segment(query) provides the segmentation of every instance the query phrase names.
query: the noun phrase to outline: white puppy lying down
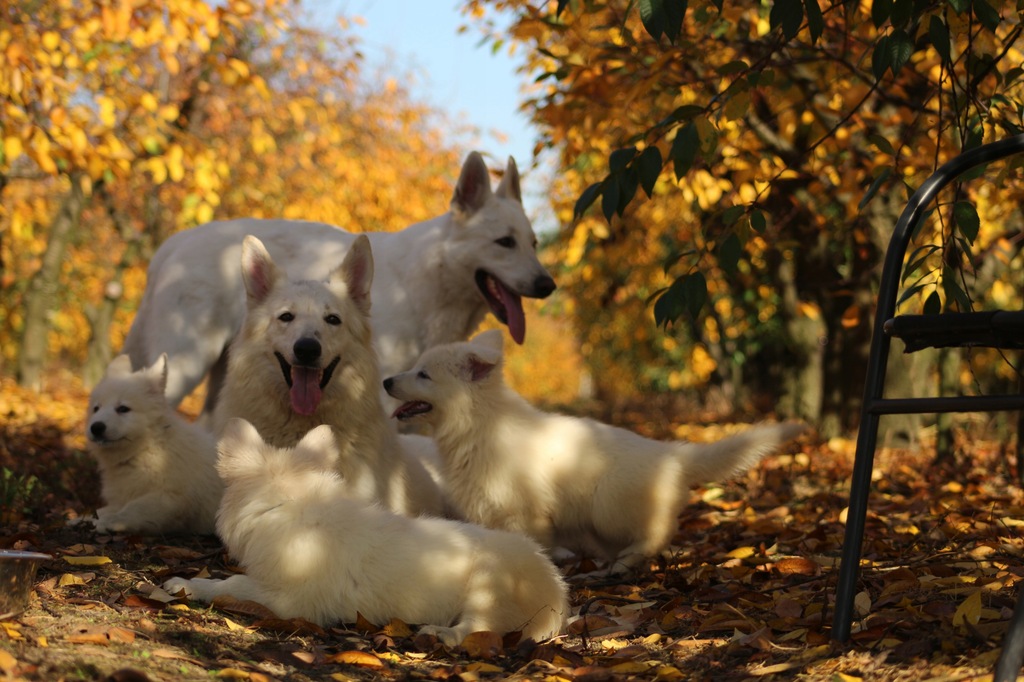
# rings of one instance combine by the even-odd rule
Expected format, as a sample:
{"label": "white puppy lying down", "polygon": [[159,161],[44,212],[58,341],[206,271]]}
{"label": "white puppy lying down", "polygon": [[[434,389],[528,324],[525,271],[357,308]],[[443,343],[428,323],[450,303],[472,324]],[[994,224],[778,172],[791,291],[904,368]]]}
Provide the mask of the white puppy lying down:
{"label": "white puppy lying down", "polygon": [[102,481],[102,495],[106,505],[98,510],[95,525],[98,531],[157,533],[174,532],[213,533],[215,517],[222,491],[222,484],[215,471],[216,443],[211,434],[177,414],[164,395],[167,373],[167,356],[162,354],[152,366],[132,373],[128,355],[120,355],[110,363],[103,378],[90,395],[86,426],[89,451],[97,461]]}
{"label": "white puppy lying down", "polygon": [[712,444],[655,441],[593,420],[545,413],[530,405],[502,381],[502,334],[488,330],[468,342],[445,344],[426,351],[412,370],[387,379],[383,385],[390,395],[404,402],[393,415],[402,420],[422,419],[431,426],[444,464],[442,473],[452,505],[461,518],[490,527],[525,533],[548,548],[560,546],[605,556],[614,561],[612,571],[626,570],[667,547],[677,527],[677,516],[688,500],[690,485],[725,478],[745,469],[805,429],[802,424],[765,424]]}
{"label": "white puppy lying down", "polygon": [[393,618],[424,625],[421,631],[434,635],[452,647],[474,631],[522,632],[524,637],[542,640],[559,633],[568,612],[566,588],[557,570],[536,543],[523,536],[443,519],[403,517],[352,497],[346,483],[335,473],[337,452],[330,425],[314,428],[292,449],[279,449],[265,443],[252,425],[241,419],[231,420],[218,446],[220,457],[217,467],[227,487],[217,518],[217,530],[229,551],[247,571],[224,580],[172,578],[164,586],[173,595],[183,588],[188,595],[209,602],[221,594],[261,603],[282,617],[301,617],[321,625],[337,622],[355,622],[357,612],[371,622],[384,623]]}

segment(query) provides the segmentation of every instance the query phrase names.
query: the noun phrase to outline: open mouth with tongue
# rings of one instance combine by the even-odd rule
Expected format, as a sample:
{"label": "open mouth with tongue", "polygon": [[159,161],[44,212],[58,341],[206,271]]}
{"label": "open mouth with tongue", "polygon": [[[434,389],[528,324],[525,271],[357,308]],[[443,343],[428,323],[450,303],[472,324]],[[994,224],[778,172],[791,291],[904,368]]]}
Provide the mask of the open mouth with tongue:
{"label": "open mouth with tongue", "polygon": [[314,367],[289,364],[281,353],[275,351],[275,356],[279,363],[286,382],[290,390],[290,398],[292,410],[297,413],[306,416],[314,414],[322,398],[322,392],[329,382],[335,369],[340,361],[340,356],[335,357],[333,361],[325,367]]}
{"label": "open mouth with tongue", "polygon": [[432,411],[433,407],[430,403],[423,401],[410,401],[402,404],[393,412],[392,417],[402,421],[407,420]]}
{"label": "open mouth with tongue", "polygon": [[512,291],[500,280],[484,270],[477,270],[475,277],[477,285],[495,316],[508,327],[510,335],[517,344],[522,344],[525,337],[525,317],[520,296]]}

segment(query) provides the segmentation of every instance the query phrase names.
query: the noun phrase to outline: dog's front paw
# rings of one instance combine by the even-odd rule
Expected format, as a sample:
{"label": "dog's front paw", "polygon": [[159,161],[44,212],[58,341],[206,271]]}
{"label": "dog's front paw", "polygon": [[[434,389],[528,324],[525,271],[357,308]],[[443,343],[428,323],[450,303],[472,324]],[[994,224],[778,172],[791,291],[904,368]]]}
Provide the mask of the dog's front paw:
{"label": "dog's front paw", "polygon": [[95,526],[97,522],[96,517],[86,516],[78,516],[80,517],[70,518],[66,520],[66,526],[70,528],[83,528],[87,526]]}
{"label": "dog's front paw", "polygon": [[446,646],[451,647],[455,647],[461,644],[464,638],[456,628],[431,625],[425,625],[419,629],[418,634],[424,634],[434,636]]}
{"label": "dog's front paw", "polygon": [[163,585],[163,590],[169,594],[176,597],[182,597],[190,599],[195,595],[191,585],[190,580],[178,577],[174,577],[166,581]]}

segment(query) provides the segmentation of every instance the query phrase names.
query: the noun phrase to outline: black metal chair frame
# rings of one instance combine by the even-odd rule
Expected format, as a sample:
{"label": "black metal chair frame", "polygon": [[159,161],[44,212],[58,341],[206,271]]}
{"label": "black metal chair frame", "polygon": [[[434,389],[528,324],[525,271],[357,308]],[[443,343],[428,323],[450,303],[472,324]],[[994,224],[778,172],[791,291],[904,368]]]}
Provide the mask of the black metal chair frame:
{"label": "black metal chair frame", "polygon": [[[883,398],[891,336],[904,337],[912,346],[983,346],[1020,348],[1024,338],[1024,311],[1009,311],[1002,313],[948,313],[923,316],[896,316],[896,306],[904,260],[916,226],[933,200],[943,188],[971,169],[1024,151],[1024,134],[968,150],[947,162],[931,175],[909,200],[897,223],[885,256],[881,278],[857,441],[845,535],[838,580],[832,634],[836,641],[845,642],[851,635],[854,605],[880,417],[885,414],[911,414],[965,412],[985,412],[1024,409],[1024,394],[910,398]],[[1017,607],[1017,614],[1022,624],[1018,639],[1024,638],[1024,607]],[[998,322],[984,321],[985,315],[998,318]],[[1013,647],[1005,646],[1003,655]]]}

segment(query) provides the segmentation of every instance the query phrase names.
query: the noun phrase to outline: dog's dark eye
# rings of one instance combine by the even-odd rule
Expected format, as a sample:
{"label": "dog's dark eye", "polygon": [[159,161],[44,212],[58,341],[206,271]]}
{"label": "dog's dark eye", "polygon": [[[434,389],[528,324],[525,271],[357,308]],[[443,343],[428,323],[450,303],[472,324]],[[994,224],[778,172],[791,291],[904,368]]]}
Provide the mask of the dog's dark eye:
{"label": "dog's dark eye", "polygon": [[98,412],[99,408],[99,405],[95,405],[92,410],[93,414],[94,413]]}
{"label": "dog's dark eye", "polygon": [[495,240],[495,243],[505,248],[515,248],[516,244],[515,238],[511,236],[508,236]]}
{"label": "dog's dark eye", "polygon": [[342,323],[340,317],[334,314],[330,314],[324,317],[324,321],[328,324],[334,326],[341,325]]}
{"label": "dog's dark eye", "polygon": [[417,378],[423,379],[426,380],[430,380],[429,376],[425,371],[421,370],[417,373]]}
{"label": "dog's dark eye", "polygon": [[131,407],[124,405],[119,405],[115,410],[117,414],[125,414],[131,412]]}
{"label": "dog's dark eye", "polygon": [[290,322],[294,320],[295,316],[290,312],[283,312],[278,316],[278,320],[284,322]]}

